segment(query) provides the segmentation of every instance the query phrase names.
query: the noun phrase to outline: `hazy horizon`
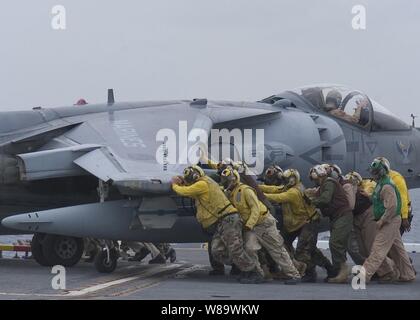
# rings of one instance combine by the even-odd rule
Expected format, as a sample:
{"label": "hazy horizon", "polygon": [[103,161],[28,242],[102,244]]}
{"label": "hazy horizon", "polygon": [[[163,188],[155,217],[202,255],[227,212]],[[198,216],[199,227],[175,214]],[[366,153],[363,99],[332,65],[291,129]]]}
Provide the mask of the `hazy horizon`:
{"label": "hazy horizon", "polygon": [[[0,14],[0,35],[3,43],[0,49],[0,111],[25,110],[38,106],[45,107],[71,105],[82,97],[91,103],[105,102],[108,88],[115,88],[116,100],[125,101],[164,99],[189,99],[199,97],[214,99],[254,101],[287,89],[314,83],[339,83],[361,90],[409,123],[411,113],[420,115],[416,106],[420,94],[417,86],[420,82],[420,6],[416,0],[354,1],[341,1],[325,0],[317,1],[237,0],[225,1],[169,0],[112,2],[71,0],[53,1],[16,1],[4,0]],[[367,12],[367,30],[357,32],[351,28],[352,7],[357,4],[365,5]],[[51,29],[51,8],[58,4],[66,6],[67,29],[62,31]]]}

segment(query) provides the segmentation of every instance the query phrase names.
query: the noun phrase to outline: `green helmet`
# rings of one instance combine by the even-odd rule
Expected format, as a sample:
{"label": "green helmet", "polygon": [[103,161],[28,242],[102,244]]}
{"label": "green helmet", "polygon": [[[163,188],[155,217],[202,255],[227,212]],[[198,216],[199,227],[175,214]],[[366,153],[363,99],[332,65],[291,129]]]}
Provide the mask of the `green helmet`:
{"label": "green helmet", "polygon": [[374,159],[370,166],[370,172],[373,176],[374,178],[379,179],[383,177],[388,174],[390,170],[389,163],[382,158],[379,157]]}

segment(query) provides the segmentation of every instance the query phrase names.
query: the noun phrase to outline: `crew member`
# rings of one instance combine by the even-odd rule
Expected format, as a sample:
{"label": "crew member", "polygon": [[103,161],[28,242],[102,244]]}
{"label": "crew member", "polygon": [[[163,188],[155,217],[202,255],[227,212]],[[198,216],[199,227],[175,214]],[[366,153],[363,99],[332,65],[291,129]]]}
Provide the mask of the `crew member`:
{"label": "crew member", "polygon": [[333,270],[330,262],[317,247],[318,226],[319,216],[314,206],[311,205],[304,195],[303,191],[304,187],[300,180],[300,175],[298,171],[293,169],[285,170],[282,176],[284,183],[283,192],[279,193],[269,193],[265,194],[269,200],[282,205],[283,209],[283,221],[284,231],[283,235],[289,252],[293,253],[293,242],[297,237],[298,239],[295,255],[296,260],[304,262],[307,266],[305,274],[302,280],[304,282],[316,282],[317,275],[316,272],[316,264],[326,268],[328,274],[333,275]]}
{"label": "crew member", "polygon": [[382,158],[375,158],[370,167],[370,171],[377,184],[372,197],[374,218],[377,226],[377,230],[369,257],[364,262],[362,271],[365,275],[366,282],[370,281],[373,275],[380,267],[387,257],[391,258],[395,265],[393,280],[404,281],[411,281],[415,279],[415,272],[413,267],[410,262],[409,257],[404,247],[399,230],[401,223],[401,211],[402,203],[400,194],[394,183],[391,179],[389,175],[390,170],[389,163]]}
{"label": "crew member", "polygon": [[258,261],[249,256],[245,250],[242,236],[243,226],[241,218],[236,208],[232,205],[216,182],[207,176],[199,166],[194,165],[186,168],[183,177],[178,176],[173,178],[172,183],[172,189],[179,195],[195,199],[195,205],[197,209],[196,218],[201,225],[209,234],[213,234],[211,245],[212,256],[218,261],[224,264],[234,264],[243,272],[239,280],[244,283],[256,283],[263,282],[263,277],[258,271],[257,267]]}
{"label": "crew member", "polygon": [[353,215],[347,197],[343,188],[339,182],[329,176],[325,166],[317,165],[310,170],[310,177],[319,187],[318,194],[312,199],[312,203],[321,210],[322,214],[330,218],[330,232],[329,247],[331,252],[333,268],[337,271],[337,276],[327,278],[327,282],[332,283],[347,283],[349,271],[346,262],[347,245],[353,223]]}
{"label": "crew member", "polygon": [[400,229],[400,233],[402,236],[404,232],[409,232],[411,228],[411,222],[413,217],[412,212],[411,202],[406,182],[404,177],[400,173],[396,171],[391,169],[390,163],[387,159],[383,157],[378,157],[385,162],[390,169],[389,174],[390,178],[394,183],[400,194],[401,198],[401,217],[402,221]]}
{"label": "crew member", "polygon": [[[342,186],[348,200],[350,208],[353,211],[355,207],[357,190],[358,190],[357,183],[354,179],[350,180],[344,179],[341,168],[335,164],[327,165],[329,170],[329,175],[333,178],[337,180]],[[353,226],[349,237],[348,246],[347,250],[350,256],[356,265],[362,265],[365,258],[361,255],[359,245],[357,238],[356,233]]]}
{"label": "crew member", "polygon": [[228,198],[239,212],[244,223],[245,235],[245,244],[248,252],[253,256],[256,261],[258,258],[258,251],[262,248],[266,249],[268,253],[288,278],[285,282],[287,284],[296,284],[301,278],[301,276],[295,267],[284,245],[284,241],[276,227],[276,221],[262,202],[258,200],[255,190],[245,184],[241,183],[239,173],[235,170],[231,168],[226,168],[222,173],[222,183]]}

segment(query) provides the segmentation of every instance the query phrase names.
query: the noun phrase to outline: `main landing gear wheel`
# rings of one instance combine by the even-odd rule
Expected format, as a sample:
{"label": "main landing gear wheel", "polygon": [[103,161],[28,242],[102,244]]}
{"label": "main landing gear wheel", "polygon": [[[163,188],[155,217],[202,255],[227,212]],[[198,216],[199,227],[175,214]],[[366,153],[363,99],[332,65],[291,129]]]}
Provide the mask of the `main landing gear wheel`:
{"label": "main landing gear wheel", "polygon": [[33,236],[31,244],[31,249],[32,255],[35,261],[42,266],[52,266],[52,265],[43,254],[42,246],[44,239],[47,235],[42,233],[37,233],[33,235]]}
{"label": "main landing gear wheel", "polygon": [[71,267],[77,264],[80,260],[82,256],[84,250],[84,246],[83,239],[72,237],[46,234],[43,240],[42,247],[42,252],[47,261],[52,265],[61,265],[65,267]]}
{"label": "main landing gear wheel", "polygon": [[103,273],[111,273],[116,269],[117,265],[117,261],[119,256],[117,251],[116,248],[104,248],[100,251],[99,251],[97,255],[95,256],[94,265],[98,272]]}

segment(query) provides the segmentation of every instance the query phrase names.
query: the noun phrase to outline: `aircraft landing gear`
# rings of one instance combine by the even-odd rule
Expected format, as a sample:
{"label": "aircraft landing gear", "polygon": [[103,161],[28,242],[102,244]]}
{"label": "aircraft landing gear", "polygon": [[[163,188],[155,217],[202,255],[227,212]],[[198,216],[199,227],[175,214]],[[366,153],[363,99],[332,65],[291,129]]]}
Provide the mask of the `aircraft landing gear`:
{"label": "aircraft landing gear", "polygon": [[119,252],[117,248],[112,241],[99,240],[100,244],[100,249],[95,257],[94,261],[94,265],[98,272],[103,273],[112,273],[116,269],[117,265],[117,261],[119,257]]}
{"label": "aircraft landing gear", "polygon": [[34,234],[31,245],[32,254],[36,262],[43,266],[61,265],[67,267],[71,267],[77,264],[80,260],[84,249],[83,240],[79,238],[46,234],[42,234]]}

